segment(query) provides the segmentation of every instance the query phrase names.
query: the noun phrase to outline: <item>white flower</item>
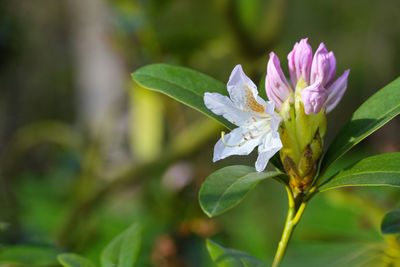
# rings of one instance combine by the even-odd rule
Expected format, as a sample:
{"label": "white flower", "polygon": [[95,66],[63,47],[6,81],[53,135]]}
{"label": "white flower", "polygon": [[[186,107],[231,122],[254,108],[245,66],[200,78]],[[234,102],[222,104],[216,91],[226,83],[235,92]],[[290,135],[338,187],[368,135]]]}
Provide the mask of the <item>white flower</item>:
{"label": "white flower", "polygon": [[282,145],[278,131],[281,118],[274,110],[275,106],[273,101],[264,101],[258,94],[257,87],[245,74],[242,69],[241,65],[237,65],[233,70],[228,81],[227,86],[230,98],[217,93],[205,93],[204,98],[204,102],[208,109],[218,115],[221,115],[235,125],[239,126],[226,135],[222,131],[222,138],[215,144],[213,162],[234,155],[248,155],[257,145],[259,154],[255,166],[258,173],[264,170],[270,158],[278,151],[282,148]]}

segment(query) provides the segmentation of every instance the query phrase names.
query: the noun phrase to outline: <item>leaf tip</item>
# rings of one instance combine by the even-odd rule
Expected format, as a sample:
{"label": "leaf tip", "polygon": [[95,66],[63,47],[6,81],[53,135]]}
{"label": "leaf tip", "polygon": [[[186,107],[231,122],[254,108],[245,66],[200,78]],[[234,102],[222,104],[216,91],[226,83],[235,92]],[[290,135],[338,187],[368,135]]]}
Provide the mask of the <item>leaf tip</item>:
{"label": "leaf tip", "polygon": [[209,211],[203,206],[201,202],[200,201],[200,206],[202,210],[209,218],[213,218],[215,214],[214,214]]}

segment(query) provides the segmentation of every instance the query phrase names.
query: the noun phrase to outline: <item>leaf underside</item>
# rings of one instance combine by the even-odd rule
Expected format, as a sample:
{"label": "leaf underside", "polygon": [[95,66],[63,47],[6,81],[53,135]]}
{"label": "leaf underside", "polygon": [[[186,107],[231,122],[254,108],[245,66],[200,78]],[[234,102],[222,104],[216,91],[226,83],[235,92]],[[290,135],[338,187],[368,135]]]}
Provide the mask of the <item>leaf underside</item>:
{"label": "leaf underside", "polygon": [[206,241],[207,249],[212,259],[217,265],[219,267],[265,267],[266,265],[262,262],[254,257],[246,253],[240,251],[227,248],[224,247],[209,239]]}

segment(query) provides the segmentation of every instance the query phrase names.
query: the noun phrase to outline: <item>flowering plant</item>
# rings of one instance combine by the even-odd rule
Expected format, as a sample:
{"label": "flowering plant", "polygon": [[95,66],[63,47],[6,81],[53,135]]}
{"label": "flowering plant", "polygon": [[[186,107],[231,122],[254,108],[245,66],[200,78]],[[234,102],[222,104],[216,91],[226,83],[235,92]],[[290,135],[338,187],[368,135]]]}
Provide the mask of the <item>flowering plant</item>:
{"label": "flowering plant", "polygon": [[[272,266],[277,266],[281,263],[294,229],[299,222],[310,200],[318,193],[337,188],[349,186],[400,186],[400,152],[383,154],[365,158],[353,165],[333,174],[331,170],[335,162],[353,147],[400,113],[400,78],[381,89],[360,106],[330,144],[324,153],[324,138],[327,127],[326,115],[336,107],[346,91],[349,69],[335,80],[336,70],[336,60],[333,52],[328,52],[324,44],[320,44],[314,55],[307,39],[302,39],[288,55],[288,62],[290,78],[290,83],[282,71],[278,57],[271,51],[267,67],[265,86],[268,101],[261,98],[256,86],[245,74],[241,66],[237,65],[233,70],[227,85],[227,91],[223,84],[208,76],[185,68],[161,64],[146,66],[133,73],[133,78],[144,87],[164,93],[214,118],[232,131],[226,135],[223,131],[221,137],[214,147],[214,162],[232,155],[247,155],[257,147],[259,155],[254,167],[238,165],[225,167],[209,175],[200,189],[199,198],[201,208],[210,217],[224,213],[241,202],[249,192],[261,181],[267,179],[274,179],[285,187],[288,197],[288,213],[282,236]],[[260,261],[246,254],[225,248],[209,240],[207,246],[213,260],[220,266],[236,266],[235,263],[248,266],[264,266]],[[389,231],[394,224],[400,224],[396,217],[391,215],[384,221],[383,234],[394,234],[400,231]],[[271,171],[265,171],[268,161],[276,167]],[[393,263],[400,259],[395,256],[390,256]]]}

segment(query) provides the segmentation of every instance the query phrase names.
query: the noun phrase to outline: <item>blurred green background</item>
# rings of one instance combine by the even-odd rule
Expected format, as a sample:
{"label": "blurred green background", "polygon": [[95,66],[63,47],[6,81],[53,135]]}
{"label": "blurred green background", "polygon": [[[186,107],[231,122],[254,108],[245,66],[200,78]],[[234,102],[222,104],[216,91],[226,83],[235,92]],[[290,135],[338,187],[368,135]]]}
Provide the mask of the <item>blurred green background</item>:
{"label": "blurred green background", "polygon": [[[338,74],[351,68],[347,92],[339,105],[328,117],[327,144],[350,117],[352,112],[373,93],[397,77],[400,72],[400,4],[398,0],[311,1],[292,0],[67,0],[59,1],[47,0],[26,1],[2,0],[0,7],[0,264],[19,261],[32,266],[57,266],[54,254],[70,251],[84,255],[96,262],[103,247],[115,236],[136,221],[143,226],[143,244],[137,266],[213,266],[205,248],[205,238],[211,237],[226,246],[245,251],[267,262],[271,261],[281,233],[287,206],[284,189],[273,181],[262,182],[244,202],[230,212],[211,220],[202,213],[197,202],[197,193],[202,182],[213,170],[232,164],[253,165],[255,157],[234,157],[212,164],[212,151],[222,129],[219,124],[167,97],[148,91],[131,82],[130,73],[143,65],[161,62],[190,67],[226,82],[233,67],[241,63],[245,71],[257,84],[264,77],[269,51],[276,52],[286,73],[287,67],[286,57],[296,41],[308,36],[314,51],[321,41],[336,54]],[[312,201],[294,236],[283,266],[373,266],[385,244],[378,227],[384,212],[399,206],[400,194],[398,190],[377,188],[349,189],[323,193]],[[367,155],[400,150],[400,120],[395,119],[349,153],[337,166],[346,166]]]}

